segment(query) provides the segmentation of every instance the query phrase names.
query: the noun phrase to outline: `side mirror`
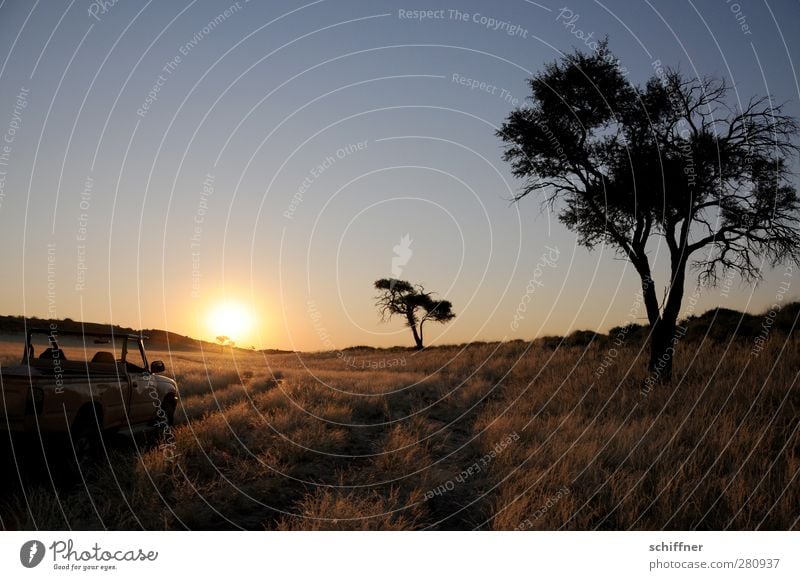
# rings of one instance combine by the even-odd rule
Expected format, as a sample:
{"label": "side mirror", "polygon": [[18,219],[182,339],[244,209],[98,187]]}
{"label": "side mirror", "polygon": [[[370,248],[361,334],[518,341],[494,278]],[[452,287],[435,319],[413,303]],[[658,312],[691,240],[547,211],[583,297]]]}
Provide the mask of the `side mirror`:
{"label": "side mirror", "polygon": [[164,361],[156,360],[158,361],[153,361],[151,364],[151,372],[154,373],[160,373],[165,371],[165,366],[163,362]]}

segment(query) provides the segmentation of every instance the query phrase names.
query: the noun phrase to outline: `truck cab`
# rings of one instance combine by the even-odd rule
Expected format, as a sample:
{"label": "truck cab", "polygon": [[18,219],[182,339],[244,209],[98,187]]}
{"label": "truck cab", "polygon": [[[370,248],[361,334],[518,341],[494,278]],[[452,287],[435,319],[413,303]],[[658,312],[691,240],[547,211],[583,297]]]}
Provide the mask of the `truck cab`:
{"label": "truck cab", "polygon": [[160,375],[165,369],[162,360],[149,363],[144,345],[144,337],[130,334],[70,332],[47,328],[27,331],[22,359],[19,365],[3,368],[0,378],[0,430],[46,434],[72,434],[89,430],[100,432],[172,425],[178,397],[177,385],[172,379]]}

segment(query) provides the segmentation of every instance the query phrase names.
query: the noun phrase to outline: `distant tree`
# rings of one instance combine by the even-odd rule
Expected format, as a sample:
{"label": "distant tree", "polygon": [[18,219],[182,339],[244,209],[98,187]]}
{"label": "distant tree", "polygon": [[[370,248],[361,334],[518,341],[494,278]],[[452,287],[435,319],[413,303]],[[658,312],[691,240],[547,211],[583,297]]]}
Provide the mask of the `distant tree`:
{"label": "distant tree", "polygon": [[[714,285],[721,274],[734,273],[755,284],[761,278],[763,266],[800,262],[800,235],[798,231],[798,196],[790,181],[790,160],[797,152],[798,122],[767,97],[753,98],[739,108],[729,102],[729,87],[719,78],[690,78],[671,68],[662,69],[642,87],[632,86],[604,41],[590,54],[575,52],[550,65],[530,79],[530,100],[510,114],[496,134],[505,142],[505,157],[516,176],[526,180],[516,200],[538,193],[549,206],[560,208],[560,221],[577,234],[579,242],[589,248],[608,243],[631,262],[639,276],[650,329],[650,371],[669,381],[687,268],[695,269],[699,281]],[[657,237],[664,239],[669,258],[669,278],[661,305],[651,270],[652,245],[658,243]]]}
{"label": "distant tree", "polygon": [[397,315],[404,317],[406,325],[411,329],[417,350],[424,348],[423,337],[423,326],[425,322],[430,321],[444,323],[453,319],[455,315],[452,311],[452,303],[446,300],[434,300],[432,292],[427,292],[422,285],[413,285],[406,281],[394,279],[379,279],[373,285],[380,292],[376,298],[376,305],[381,316],[382,321],[386,321]]}
{"label": "distant tree", "polygon": [[224,335],[221,335],[216,337],[217,342],[219,342],[220,346],[220,351],[223,352],[224,346],[229,343],[230,339],[229,337]]}

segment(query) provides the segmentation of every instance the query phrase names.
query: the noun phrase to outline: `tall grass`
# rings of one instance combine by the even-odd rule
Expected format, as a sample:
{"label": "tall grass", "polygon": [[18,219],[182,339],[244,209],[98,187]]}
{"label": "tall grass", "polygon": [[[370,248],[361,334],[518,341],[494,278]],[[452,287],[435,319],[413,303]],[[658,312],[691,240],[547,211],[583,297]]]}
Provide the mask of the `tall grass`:
{"label": "tall grass", "polygon": [[[219,529],[702,529],[799,529],[800,393],[797,388],[797,339],[774,336],[756,357],[751,342],[711,343],[689,342],[678,345],[674,382],[643,390],[648,375],[639,345],[618,346],[613,358],[603,343],[559,348],[521,342],[480,344],[413,351],[361,349],[348,360],[331,353],[262,356],[248,353],[161,353],[182,392],[178,423],[168,440],[108,440],[109,459],[89,474],[86,485],[56,490],[40,477],[25,480],[28,503],[18,489],[8,493],[0,513],[6,528]],[[392,368],[378,368],[381,359],[404,360]]]}

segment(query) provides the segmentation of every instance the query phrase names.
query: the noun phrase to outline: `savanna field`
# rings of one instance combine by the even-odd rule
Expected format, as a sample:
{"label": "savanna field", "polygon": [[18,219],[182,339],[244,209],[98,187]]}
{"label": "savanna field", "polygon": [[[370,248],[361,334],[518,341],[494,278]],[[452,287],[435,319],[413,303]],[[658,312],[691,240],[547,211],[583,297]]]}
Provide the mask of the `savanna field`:
{"label": "savanna field", "polygon": [[[182,391],[174,430],[156,436],[106,437],[106,459],[79,484],[63,485],[28,448],[15,456],[4,446],[0,523],[4,529],[129,529],[376,530],[463,529],[510,530],[798,529],[800,451],[797,337],[772,336],[756,354],[751,340],[721,342],[690,338],[678,344],[674,382],[645,390],[647,352],[634,340],[615,346],[608,338],[585,345],[516,342],[434,347],[423,350],[356,348],[341,353],[263,354],[238,349],[150,351],[151,358],[162,358]],[[10,337],[1,348],[3,367],[18,361],[19,339]]]}

